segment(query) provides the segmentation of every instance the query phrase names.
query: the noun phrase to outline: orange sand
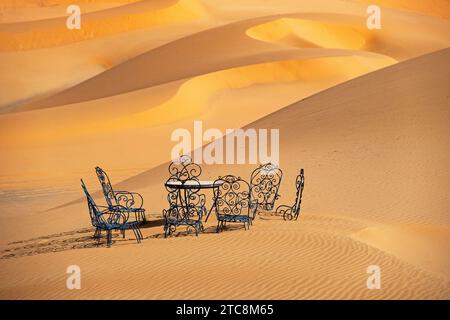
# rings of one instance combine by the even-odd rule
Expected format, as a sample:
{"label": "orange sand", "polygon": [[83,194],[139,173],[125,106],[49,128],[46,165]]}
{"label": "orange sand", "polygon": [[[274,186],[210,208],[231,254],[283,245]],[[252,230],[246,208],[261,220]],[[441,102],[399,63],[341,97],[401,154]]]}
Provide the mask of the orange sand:
{"label": "orange sand", "polygon": [[[448,185],[450,163],[448,89],[449,85],[450,29],[445,1],[433,1],[433,6],[423,6],[417,1],[381,1],[383,29],[369,32],[365,27],[367,1],[318,0],[314,1],[279,0],[259,1],[180,0],[142,1],[78,1],[85,11],[84,29],[73,33],[65,29],[65,0],[42,1],[42,8],[32,1],[3,1],[0,7],[0,147],[2,154],[0,170],[0,223],[4,227],[0,239],[0,299],[46,298],[103,298],[298,299],[369,299],[450,298],[450,229]],[[178,127],[192,130],[193,120],[203,120],[203,128],[280,128],[280,164],[285,173],[279,203],[292,203],[294,179],[300,166],[306,170],[303,216],[296,222],[286,222],[261,214],[250,231],[231,229],[215,235],[215,217],[208,222],[205,234],[187,237],[183,229],[174,238],[162,239],[161,210],[166,207],[164,183],[171,149],[170,133]],[[114,238],[113,248],[95,247],[79,180],[82,176],[91,192],[100,190],[93,168],[98,164],[108,171],[117,188],[142,192],[150,223],[141,229],[146,239],[138,246],[129,231],[127,239]],[[255,165],[203,165],[202,179],[210,180],[228,172],[248,179]],[[73,263],[82,267],[82,290],[66,290],[66,268]],[[382,290],[366,289],[367,266],[377,263],[382,269]],[[195,276],[200,285],[185,284],[181,276]]]}

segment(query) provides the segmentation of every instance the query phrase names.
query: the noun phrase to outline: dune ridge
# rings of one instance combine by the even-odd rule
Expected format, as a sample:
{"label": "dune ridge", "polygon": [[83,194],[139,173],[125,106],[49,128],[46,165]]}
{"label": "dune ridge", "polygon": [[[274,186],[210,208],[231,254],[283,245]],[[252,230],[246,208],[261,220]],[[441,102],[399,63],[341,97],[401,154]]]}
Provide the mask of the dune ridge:
{"label": "dune ridge", "polygon": [[[279,55],[285,59],[296,57],[312,57],[353,54],[354,50],[347,46],[346,49],[328,48],[330,50],[320,50],[316,48],[300,48],[280,46],[275,43],[257,41],[246,34],[247,30],[280,17],[279,15],[248,19],[213,28],[190,35],[149,51],[110,69],[82,83],[43,100],[34,102],[34,106],[46,107],[69,104],[118,94],[140,89],[202,74],[245,65],[250,61],[258,63],[268,62],[275,59]],[[359,51],[361,55],[370,55],[372,51],[398,60],[402,60],[442,48],[447,47],[450,41],[447,37],[431,37],[423,31],[410,33],[407,37],[403,34],[385,35],[365,44],[367,51]],[[354,25],[365,20],[355,17],[351,18],[347,15],[338,15],[306,13],[283,15],[288,17],[320,19],[322,18],[335,20],[341,18],[350,19]],[[441,35],[443,31],[427,21],[427,29]],[[401,35],[403,47],[396,50],[395,43]],[[201,52],[189,45],[192,41],[203,48]],[[135,71],[142,69],[149,70],[150,74]],[[391,19],[393,24],[398,16],[394,15]],[[385,50],[387,45],[392,47],[389,51]],[[316,30],[317,23],[312,30]],[[447,27],[450,31],[450,23]],[[421,45],[417,46],[419,40]]]}

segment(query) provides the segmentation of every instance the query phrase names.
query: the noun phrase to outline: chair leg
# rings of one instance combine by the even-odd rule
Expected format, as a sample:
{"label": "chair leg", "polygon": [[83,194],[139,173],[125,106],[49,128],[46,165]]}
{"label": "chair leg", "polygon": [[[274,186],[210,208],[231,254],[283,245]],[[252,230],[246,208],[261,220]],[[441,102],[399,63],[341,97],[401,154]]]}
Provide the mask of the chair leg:
{"label": "chair leg", "polygon": [[169,236],[172,235],[171,225],[169,224],[168,224],[164,226],[165,230],[164,228],[165,232],[165,237],[166,239],[169,234]]}
{"label": "chair leg", "polygon": [[107,247],[111,247],[112,241],[112,230],[107,230]]}
{"label": "chair leg", "polygon": [[140,240],[143,240],[144,239],[140,229],[138,225],[137,230],[138,234],[140,238]]}
{"label": "chair leg", "polygon": [[95,233],[94,237],[97,241],[99,243],[101,239],[101,235],[102,231],[101,229],[97,229],[96,231],[96,235]]}
{"label": "chair leg", "polygon": [[139,229],[135,226],[133,226],[132,229],[135,236],[135,238],[138,244],[139,243],[141,242],[141,236],[139,232]]}
{"label": "chair leg", "polygon": [[216,233],[220,233],[219,232],[220,221],[218,220],[217,226],[216,229]]}

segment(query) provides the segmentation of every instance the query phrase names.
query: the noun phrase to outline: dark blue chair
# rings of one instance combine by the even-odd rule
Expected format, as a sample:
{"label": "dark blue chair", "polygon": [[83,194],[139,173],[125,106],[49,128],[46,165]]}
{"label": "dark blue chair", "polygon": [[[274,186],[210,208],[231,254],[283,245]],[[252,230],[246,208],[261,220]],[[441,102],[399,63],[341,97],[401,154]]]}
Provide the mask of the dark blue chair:
{"label": "dark blue chair", "polygon": [[95,170],[103,191],[108,206],[111,211],[118,211],[131,214],[134,214],[135,220],[144,223],[146,222],[145,210],[146,209],[142,208],[143,204],[143,198],[140,194],[135,192],[121,191],[117,191],[113,190],[112,185],[108,176],[105,171],[100,168],[101,167],[96,167]]}
{"label": "dark blue chair", "polygon": [[127,213],[120,211],[112,211],[107,207],[97,206],[88,191],[82,179],[81,182],[82,187],[87,199],[91,222],[95,228],[94,238],[100,241],[102,230],[106,231],[107,237],[107,246],[110,247],[112,243],[112,230],[119,230],[125,239],[125,231],[128,229],[132,229],[135,235],[137,242],[140,243],[143,238],[142,234],[139,228],[139,222],[135,221],[129,222]]}
{"label": "dark blue chair", "polygon": [[282,170],[278,166],[271,163],[267,163],[260,166],[253,171],[250,180],[251,198],[254,203],[255,200],[258,204],[258,208],[265,210],[273,210],[275,202],[280,196],[278,192],[281,182],[283,174]]}
{"label": "dark blue chair", "polygon": [[253,223],[257,210],[258,204],[256,200],[252,202],[250,194],[250,187],[248,183],[240,178],[232,175],[228,175],[223,177],[219,177],[214,183],[219,186],[214,189],[214,200],[216,213],[216,217],[218,222],[216,232],[223,231],[224,226],[228,223],[243,223],[245,231]]}

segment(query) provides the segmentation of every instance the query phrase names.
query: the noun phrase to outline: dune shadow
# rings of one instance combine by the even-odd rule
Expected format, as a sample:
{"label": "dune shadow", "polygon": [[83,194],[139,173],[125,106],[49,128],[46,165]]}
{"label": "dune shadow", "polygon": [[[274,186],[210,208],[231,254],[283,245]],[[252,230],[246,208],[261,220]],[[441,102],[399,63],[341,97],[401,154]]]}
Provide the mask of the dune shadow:
{"label": "dune shadow", "polygon": [[[216,226],[207,227],[202,231],[198,233],[199,237],[206,234],[219,234],[225,232],[229,232],[241,230],[244,230],[244,227],[240,225],[226,225],[221,232],[217,233]],[[183,237],[196,236],[195,231],[191,228],[186,228],[186,226],[181,226],[176,229],[172,235],[168,235],[167,238],[174,238]],[[146,239],[165,239],[164,231],[160,233],[154,234],[143,238]]]}
{"label": "dune shadow", "polygon": [[[6,248],[0,251],[0,259],[9,259],[48,253],[91,248],[107,247],[105,232],[102,232],[102,236],[99,240],[93,237],[95,229],[93,227],[89,228],[84,228],[65,232],[57,233],[29,239],[11,242],[7,244]],[[119,231],[113,231],[112,238],[112,246],[116,245],[131,243],[137,243],[130,230],[126,230],[127,237],[124,239]],[[198,233],[199,237],[206,234],[219,234],[225,232],[232,232],[244,229],[241,225],[228,225],[219,233],[216,232],[216,226],[211,226],[207,227],[202,231]],[[188,228],[181,226],[166,238],[191,237],[189,236],[197,237],[193,228]],[[148,221],[139,227],[142,229],[157,227],[162,227],[164,224],[164,219]],[[161,232],[144,237],[144,241],[147,239],[165,239],[164,232]],[[127,235],[131,235],[130,239]]]}

